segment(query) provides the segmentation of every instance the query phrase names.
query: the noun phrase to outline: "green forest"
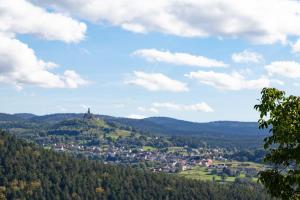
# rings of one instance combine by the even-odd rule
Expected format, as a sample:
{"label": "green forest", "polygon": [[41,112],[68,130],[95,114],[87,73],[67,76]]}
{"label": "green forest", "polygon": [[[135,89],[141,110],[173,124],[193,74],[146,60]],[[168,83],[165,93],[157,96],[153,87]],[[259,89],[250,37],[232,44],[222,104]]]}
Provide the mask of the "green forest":
{"label": "green forest", "polygon": [[44,149],[32,143],[19,139],[8,133],[1,131],[0,136],[0,199],[203,199],[241,199],[271,199],[260,184],[241,180],[225,184],[186,179],[184,178],[162,173],[158,174],[153,173],[131,168],[127,166],[120,166],[104,164],[99,161],[89,160],[83,157],[76,157],[69,154],[55,152],[50,150]]}

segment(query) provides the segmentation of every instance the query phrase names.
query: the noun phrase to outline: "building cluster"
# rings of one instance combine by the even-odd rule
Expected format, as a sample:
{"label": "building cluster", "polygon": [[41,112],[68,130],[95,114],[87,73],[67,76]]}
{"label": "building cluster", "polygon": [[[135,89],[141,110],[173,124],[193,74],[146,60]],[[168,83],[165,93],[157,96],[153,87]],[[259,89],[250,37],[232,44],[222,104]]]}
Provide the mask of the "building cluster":
{"label": "building cluster", "polygon": [[225,163],[221,165],[222,164],[215,165],[213,160],[226,161],[227,159],[220,156],[221,149],[194,149],[189,151],[185,148],[166,149],[160,150],[156,149],[152,150],[146,150],[142,148],[129,148],[129,147],[112,144],[108,144],[101,146],[88,146],[84,145],[63,143],[58,144],[54,143],[49,146],[56,151],[65,152],[69,152],[75,154],[83,154],[88,157],[101,160],[107,163],[113,164],[114,163],[120,163],[132,165],[136,165],[144,163],[144,167],[154,172],[162,172],[173,173],[190,169],[196,166],[208,167],[211,168],[226,167]]}
{"label": "building cluster", "polygon": [[[47,136],[39,139],[38,143],[48,148],[61,152],[68,152],[72,154],[79,154],[111,164],[124,164],[141,167],[156,172],[161,172],[174,173],[191,169],[197,166],[208,168],[206,169],[217,171],[218,173],[224,171],[224,169],[229,168],[227,160],[224,156],[230,152],[223,148],[215,148],[201,147],[197,148],[169,146],[155,148],[160,145],[149,146],[149,144],[154,144],[163,141],[156,137],[143,136],[137,137],[138,136],[121,137],[117,139],[113,139],[108,135],[104,134],[101,139],[91,135],[84,133],[74,137]],[[88,108],[88,112],[83,117],[84,120],[90,120],[95,118]],[[244,166],[240,166],[239,170],[248,170],[251,174],[253,170]]]}

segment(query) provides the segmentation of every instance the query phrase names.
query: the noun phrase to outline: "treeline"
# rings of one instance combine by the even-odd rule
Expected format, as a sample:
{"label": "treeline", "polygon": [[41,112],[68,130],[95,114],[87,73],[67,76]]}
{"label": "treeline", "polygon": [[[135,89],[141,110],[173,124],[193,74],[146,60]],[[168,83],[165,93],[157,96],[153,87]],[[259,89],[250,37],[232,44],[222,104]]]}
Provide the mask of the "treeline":
{"label": "treeline", "polygon": [[[116,129],[127,130],[131,132],[137,132],[145,136],[149,135],[162,136],[169,138],[171,138],[174,143],[180,145],[186,145],[197,148],[202,146],[227,148],[231,149],[235,148],[242,149],[252,149],[261,148],[263,143],[263,138],[269,133],[266,131],[259,131],[258,128],[257,123],[245,122],[221,122],[199,123],[190,122],[168,118],[160,117],[148,118],[140,120],[123,118],[118,118],[100,115],[94,115],[95,117],[100,119],[107,127],[107,132],[111,132]],[[97,124],[87,123],[81,120],[84,114],[64,113],[66,114],[54,114],[42,116],[37,116],[30,114],[18,114],[12,115],[0,113],[0,129],[5,129],[20,135],[21,137],[25,135],[33,138],[35,137],[51,135],[72,135],[77,133],[69,132],[66,130],[71,130],[84,132],[87,129],[98,129],[101,125]]]}
{"label": "treeline", "polygon": [[106,199],[203,199],[242,199],[271,199],[259,184],[248,182],[236,182],[232,184],[219,184],[211,182],[204,182],[193,180],[189,180],[165,174],[156,174],[144,171],[134,169],[124,166],[116,166],[106,165],[99,162],[82,158],[76,158],[70,155],[55,152],[43,149],[33,144],[18,139],[14,136],[0,131],[0,199]]}
{"label": "treeline", "polygon": [[196,136],[185,135],[181,136],[173,136],[169,138],[170,142],[176,146],[188,146],[192,148],[206,147],[215,148],[222,147],[220,148],[235,149],[243,150],[250,149],[254,149],[261,148],[263,139],[264,136],[248,136],[230,137],[226,136],[222,137],[202,136]]}
{"label": "treeline", "polygon": [[261,149],[258,149],[254,150],[243,150],[235,153],[231,155],[227,155],[225,156],[231,159],[243,162],[251,161],[254,162],[262,162],[264,157],[266,153],[265,150]]}

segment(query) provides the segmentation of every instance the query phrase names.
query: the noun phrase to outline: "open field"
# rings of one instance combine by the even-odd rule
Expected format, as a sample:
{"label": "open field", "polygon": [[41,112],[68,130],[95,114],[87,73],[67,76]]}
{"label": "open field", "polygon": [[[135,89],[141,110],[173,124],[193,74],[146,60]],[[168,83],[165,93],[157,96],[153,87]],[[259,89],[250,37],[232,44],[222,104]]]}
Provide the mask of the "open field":
{"label": "open field", "polygon": [[[206,181],[212,181],[214,180],[220,182],[221,180],[221,176],[217,175],[212,175],[209,169],[208,172],[206,167],[196,167],[194,168],[189,170],[183,171],[179,173],[179,176],[182,176],[189,179],[203,180]],[[232,182],[234,181],[236,177],[228,177],[224,180],[227,182]],[[242,174],[243,175],[240,175],[241,178],[246,176]]]}
{"label": "open field", "polygon": [[[212,174],[212,169],[208,169],[210,168],[200,166],[196,166],[191,169],[179,172],[178,175],[189,179],[203,180],[206,181],[218,181],[218,182],[222,181],[222,179],[220,175],[216,174]],[[263,169],[263,165],[257,163],[247,162],[229,161],[231,162],[226,162],[226,165],[230,167],[231,170],[235,170],[243,168],[245,169],[250,168],[255,169],[259,171]],[[239,176],[226,176],[225,181],[226,182],[232,182],[237,178],[245,178],[246,174],[242,169],[241,172]],[[214,165],[220,164],[225,162],[214,161]],[[255,177],[250,178],[256,183],[258,179]]]}
{"label": "open field", "polygon": [[240,167],[245,168],[254,168],[259,171],[263,169],[264,167],[265,166],[259,163],[251,162],[246,162],[232,161],[228,161],[224,162],[220,161],[215,161],[215,159],[213,164],[217,165],[218,164],[224,163],[228,166],[233,169],[242,168]]}
{"label": "open field", "polygon": [[157,149],[157,148],[150,146],[143,146],[143,150],[146,151],[152,151]]}
{"label": "open field", "polygon": [[125,137],[129,137],[130,135],[130,131],[117,129],[118,130],[116,130],[113,132],[109,133],[108,137],[109,137],[113,140],[115,141],[116,140],[119,138]]}

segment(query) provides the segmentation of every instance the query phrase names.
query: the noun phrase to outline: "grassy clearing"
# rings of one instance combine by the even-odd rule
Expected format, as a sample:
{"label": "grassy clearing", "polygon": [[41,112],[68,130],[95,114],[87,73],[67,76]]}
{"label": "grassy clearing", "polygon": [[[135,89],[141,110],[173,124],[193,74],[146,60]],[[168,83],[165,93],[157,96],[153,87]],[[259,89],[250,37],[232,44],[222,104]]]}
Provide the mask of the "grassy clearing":
{"label": "grassy clearing", "polygon": [[179,151],[181,151],[185,149],[182,147],[168,147],[168,151],[172,152]]}
{"label": "grassy clearing", "polygon": [[98,119],[94,120],[91,122],[100,127],[107,128],[109,127],[104,120]]}
{"label": "grassy clearing", "polygon": [[113,140],[116,140],[121,137],[129,137],[130,135],[130,131],[122,130],[117,129],[116,131],[115,129],[115,131],[108,134],[107,137],[109,137]]}
{"label": "grassy clearing", "polygon": [[152,151],[157,149],[157,148],[150,146],[143,146],[143,150],[146,151]]}
{"label": "grassy clearing", "polygon": [[[192,169],[180,172],[179,175],[180,176],[190,179],[202,180],[207,181],[212,181],[214,180],[218,182],[222,181],[221,176],[211,174],[209,169],[208,171],[207,168],[203,167],[196,167]],[[232,182],[234,181],[236,177],[227,177],[225,180],[225,182]]]}
{"label": "grassy clearing", "polygon": [[202,167],[196,167],[190,170],[182,171],[179,174],[179,176],[182,176],[186,178],[193,179],[202,180],[209,181],[207,180],[212,181],[213,179],[214,176],[216,181],[221,181],[221,177],[216,175],[211,175],[209,171],[206,171],[206,168]]}
{"label": "grassy clearing", "polygon": [[116,130],[115,133],[117,136],[122,137],[129,137],[131,133],[130,131],[122,130]]}
{"label": "grassy clearing", "polygon": [[[221,176],[215,174],[211,174],[211,169],[207,169],[206,167],[197,166],[189,170],[179,172],[178,176],[184,177],[190,179],[202,180],[207,181],[215,181],[220,182],[222,181]],[[236,177],[232,176],[227,176],[225,180],[225,182],[231,182],[235,181]],[[244,173],[242,173],[237,177],[240,178],[244,178],[246,177]],[[251,179],[255,182],[257,182],[257,178],[253,178]]]}
{"label": "grassy clearing", "polygon": [[229,167],[233,169],[242,168],[254,168],[258,171],[262,170],[265,167],[261,164],[252,162],[247,162],[231,161],[222,162],[220,161],[216,161],[214,160],[213,164],[217,165],[223,163],[224,163],[229,166]]}

